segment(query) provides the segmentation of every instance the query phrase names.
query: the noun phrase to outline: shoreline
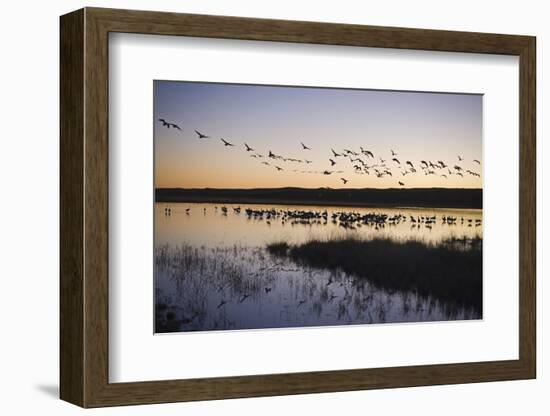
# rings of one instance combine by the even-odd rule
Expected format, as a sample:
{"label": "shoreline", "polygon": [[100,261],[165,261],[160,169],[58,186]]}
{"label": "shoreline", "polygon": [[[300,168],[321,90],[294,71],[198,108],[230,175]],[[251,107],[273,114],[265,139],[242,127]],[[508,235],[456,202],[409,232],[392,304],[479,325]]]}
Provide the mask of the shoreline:
{"label": "shoreline", "polygon": [[231,204],[261,204],[324,206],[352,207],[363,208],[413,208],[482,209],[482,189],[416,188],[410,189],[355,189],[347,190],[287,188],[281,189],[188,189],[161,188],[155,190],[155,203],[208,203]]}

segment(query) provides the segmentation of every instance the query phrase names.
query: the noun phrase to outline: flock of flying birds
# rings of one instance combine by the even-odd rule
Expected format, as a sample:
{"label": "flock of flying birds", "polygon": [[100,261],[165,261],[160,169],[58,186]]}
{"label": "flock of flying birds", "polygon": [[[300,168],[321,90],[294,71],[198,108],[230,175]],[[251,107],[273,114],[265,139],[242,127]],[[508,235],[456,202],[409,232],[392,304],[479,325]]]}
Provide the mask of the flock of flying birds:
{"label": "flock of flying birds", "polygon": [[[327,169],[319,171],[284,167],[279,166],[284,162],[308,165],[314,162],[305,158],[294,158],[276,154],[270,150],[265,154],[259,153],[255,149],[245,142],[243,143],[245,151],[253,158],[260,160],[261,164],[279,171],[289,170],[295,173],[328,175],[339,174],[344,174],[345,170],[332,170],[337,166],[342,166],[347,162],[340,162],[347,159],[348,166],[351,165],[354,174],[369,175],[379,178],[391,177],[396,179],[399,186],[405,187],[404,178],[408,175],[422,174],[427,176],[432,175],[446,179],[453,175],[462,178],[466,175],[480,177],[479,173],[473,169],[482,165],[478,159],[474,159],[470,162],[473,167],[465,170],[462,166],[466,162],[461,155],[457,155],[457,161],[449,164],[441,160],[434,161],[428,160],[421,160],[415,164],[410,160],[400,160],[397,152],[391,149],[391,156],[384,158],[380,156],[376,157],[373,152],[360,146],[359,150],[344,149],[337,151],[331,148],[331,152],[327,157],[327,162],[331,164]],[[164,128],[183,131],[179,125],[168,121],[162,117],[158,119]],[[226,147],[235,147],[237,145],[223,138],[219,138],[220,142]],[[200,140],[212,138],[210,136],[194,129],[195,133]],[[313,150],[301,141],[301,151],[305,152]],[[350,180],[344,177],[339,178],[345,186]]]}

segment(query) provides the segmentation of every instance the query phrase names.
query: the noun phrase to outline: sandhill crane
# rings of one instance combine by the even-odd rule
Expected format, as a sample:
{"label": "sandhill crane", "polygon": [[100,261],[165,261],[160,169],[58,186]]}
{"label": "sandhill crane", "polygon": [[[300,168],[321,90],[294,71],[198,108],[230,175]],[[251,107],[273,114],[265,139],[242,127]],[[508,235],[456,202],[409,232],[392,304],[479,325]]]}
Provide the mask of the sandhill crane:
{"label": "sandhill crane", "polygon": [[344,178],[340,178],[342,181],[344,185],[348,183],[348,180]]}
{"label": "sandhill crane", "polygon": [[210,138],[210,136],[204,134],[196,130],[194,130],[196,134],[197,134],[199,139]]}
{"label": "sandhill crane", "polygon": [[329,160],[331,164],[331,166],[333,166],[337,163],[332,159],[329,159]]}
{"label": "sandhill crane", "polygon": [[398,181],[398,183],[400,186],[404,186],[406,184],[402,183],[404,182]]}
{"label": "sandhill crane", "polygon": [[163,126],[169,129],[172,128],[182,131],[182,130],[179,125],[175,124],[176,123],[171,123],[162,118],[157,119],[162,123]]}
{"label": "sandhill crane", "polygon": [[480,161],[476,159],[474,159],[473,162],[478,164],[479,165],[480,165]]}
{"label": "sandhill crane", "polygon": [[303,149],[304,150],[312,150],[302,142],[300,142]]}
{"label": "sandhill crane", "polygon": [[459,163],[461,161],[463,161],[463,158],[459,155],[457,155]]}
{"label": "sandhill crane", "polygon": [[400,161],[396,158],[392,158],[392,162],[393,161],[400,165]]}
{"label": "sandhill crane", "polygon": [[394,152],[394,150],[391,150],[391,155],[393,156],[397,156],[397,154],[398,153]]}
{"label": "sandhill crane", "polygon": [[331,148],[331,150],[335,158],[341,156],[342,156],[342,155],[334,151],[335,150]]}
{"label": "sandhill crane", "polygon": [[361,153],[368,157],[370,157],[374,158],[374,156],[372,152],[363,148],[364,147],[360,146]]}
{"label": "sandhill crane", "polygon": [[250,147],[247,143],[244,143],[247,152],[254,151],[254,149]]}
{"label": "sandhill crane", "polygon": [[222,138],[220,140],[222,141],[225,146],[230,146],[234,147],[235,145],[227,141]]}

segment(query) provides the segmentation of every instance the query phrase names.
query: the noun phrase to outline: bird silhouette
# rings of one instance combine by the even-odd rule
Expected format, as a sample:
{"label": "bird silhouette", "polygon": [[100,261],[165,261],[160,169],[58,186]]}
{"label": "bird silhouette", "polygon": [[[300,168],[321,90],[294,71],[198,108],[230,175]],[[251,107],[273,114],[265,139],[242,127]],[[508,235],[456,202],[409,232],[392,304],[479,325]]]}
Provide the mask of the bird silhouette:
{"label": "bird silhouette", "polygon": [[391,151],[392,156],[397,156],[397,153],[392,150]]}
{"label": "bird silhouette", "polygon": [[342,156],[342,155],[334,151],[335,150],[331,148],[331,150],[335,158],[341,156]]}
{"label": "bird silhouette", "polygon": [[402,183],[404,182],[398,181],[398,183],[400,186],[404,186],[406,184]]}
{"label": "bird silhouette", "polygon": [[303,149],[304,150],[312,150],[302,142],[300,142]]}
{"label": "bird silhouette", "polygon": [[479,165],[480,165],[480,161],[476,159],[474,159],[473,162],[478,164]]}
{"label": "bird silhouette", "polygon": [[247,143],[244,143],[247,152],[254,151],[254,149],[250,147]]}
{"label": "bird silhouette", "polygon": [[463,161],[463,159],[460,155],[456,156],[458,157],[458,161]]}
{"label": "bird silhouette", "polygon": [[340,178],[344,184],[344,185],[348,183],[349,181],[348,180],[344,178]]}
{"label": "bird silhouette", "polygon": [[197,134],[199,139],[209,138],[211,137],[200,132],[195,129],[196,130],[194,130],[196,134]]}
{"label": "bird silhouette", "polygon": [[400,161],[396,158],[392,158],[392,161],[397,162],[395,163],[400,164]]}
{"label": "bird silhouette", "polygon": [[232,146],[234,147],[235,145],[227,141],[222,138],[220,139],[224,144],[226,146]]}
{"label": "bird silhouette", "polygon": [[329,175],[333,173],[330,171],[327,170],[323,171],[324,176],[325,175]]}
{"label": "bird silhouette", "polygon": [[280,171],[284,170],[284,169],[278,166],[273,166],[278,170],[276,171]]}
{"label": "bird silhouette", "polygon": [[332,159],[329,159],[329,160],[331,164],[331,166],[333,166],[337,163]]}
{"label": "bird silhouette", "polygon": [[162,123],[163,126],[169,129],[172,128],[182,131],[182,130],[179,125],[175,124],[176,123],[171,123],[162,118],[157,119]]}

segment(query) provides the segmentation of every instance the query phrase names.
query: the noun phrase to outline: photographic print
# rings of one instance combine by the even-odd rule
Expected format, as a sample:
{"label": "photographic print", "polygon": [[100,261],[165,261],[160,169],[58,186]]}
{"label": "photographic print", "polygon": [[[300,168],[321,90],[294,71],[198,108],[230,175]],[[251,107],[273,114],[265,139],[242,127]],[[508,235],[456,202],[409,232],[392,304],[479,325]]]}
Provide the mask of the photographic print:
{"label": "photographic print", "polygon": [[473,94],[170,81],[154,80],[154,154],[155,161],[154,246],[155,333],[376,324],[483,319],[482,252],[483,238],[482,193],[483,189],[482,128],[483,95]]}

